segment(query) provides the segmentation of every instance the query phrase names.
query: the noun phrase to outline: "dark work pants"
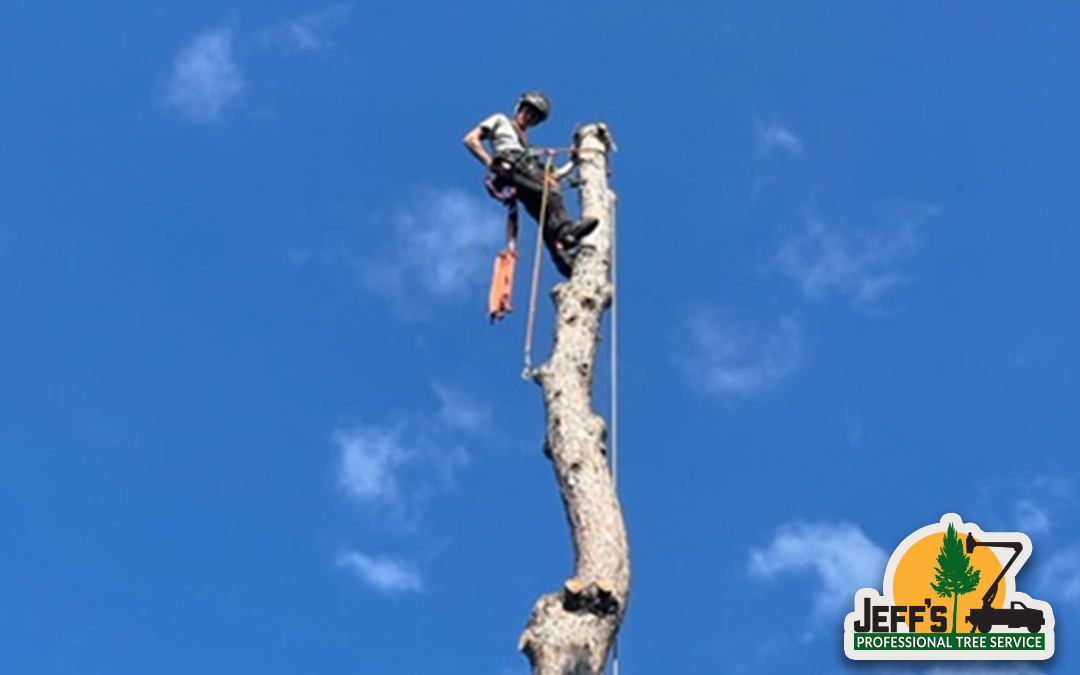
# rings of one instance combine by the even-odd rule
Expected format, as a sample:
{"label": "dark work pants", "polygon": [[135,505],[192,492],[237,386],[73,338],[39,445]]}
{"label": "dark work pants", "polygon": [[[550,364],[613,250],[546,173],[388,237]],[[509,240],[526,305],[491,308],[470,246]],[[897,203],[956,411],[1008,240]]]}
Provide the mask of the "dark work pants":
{"label": "dark work pants", "polygon": [[[534,220],[539,221],[543,198],[543,189],[544,167],[540,159],[532,157],[523,157],[513,162],[513,167],[509,174],[496,180],[496,187],[501,188],[511,184],[516,190],[517,199]],[[558,245],[558,237],[563,228],[571,224],[571,219],[565,206],[559,185],[554,182],[548,189],[547,202],[543,227],[543,238],[556,266],[565,277],[570,275],[570,255]]]}

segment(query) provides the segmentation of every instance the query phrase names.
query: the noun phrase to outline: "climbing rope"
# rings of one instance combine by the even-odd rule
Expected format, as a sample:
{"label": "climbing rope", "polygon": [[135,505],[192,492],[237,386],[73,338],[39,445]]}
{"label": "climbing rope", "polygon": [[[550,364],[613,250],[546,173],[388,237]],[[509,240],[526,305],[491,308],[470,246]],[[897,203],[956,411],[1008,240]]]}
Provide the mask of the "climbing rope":
{"label": "climbing rope", "polygon": [[524,351],[524,368],[522,374],[522,378],[528,381],[533,379],[535,375],[532,360],[532,350],[542,258],[542,251],[543,231],[547,208],[550,183],[550,175],[555,153],[549,152],[544,168],[541,206],[538,221],[538,225],[532,279],[532,284],[527,322],[527,330]]}
{"label": "climbing rope", "polygon": [[610,363],[611,377],[610,387],[611,425],[611,455],[613,483],[617,489],[618,475],[618,363],[617,357],[618,351],[618,298],[616,217],[612,208],[611,212],[611,246],[612,268],[611,272],[612,294]]}
{"label": "climbing rope", "polygon": [[543,152],[547,158],[544,168],[541,207],[537,224],[538,226],[532,278],[532,284],[527,322],[527,330],[524,351],[524,366],[522,374],[522,378],[527,381],[534,379],[536,372],[533,366],[532,357],[533,342],[542,256],[541,245],[543,238],[543,230],[547,207],[549,190],[552,182],[552,167],[555,157],[561,154],[573,155],[582,151],[578,148],[568,146],[543,148]]}
{"label": "climbing rope", "polygon": [[[614,208],[609,209],[611,233],[611,273],[612,295],[611,320],[610,367],[611,464],[613,487],[617,492],[618,482],[618,344],[618,308],[617,243],[618,239],[616,227],[617,219]],[[620,670],[619,651],[619,638],[617,634],[613,645],[612,668],[612,675],[619,675]]]}

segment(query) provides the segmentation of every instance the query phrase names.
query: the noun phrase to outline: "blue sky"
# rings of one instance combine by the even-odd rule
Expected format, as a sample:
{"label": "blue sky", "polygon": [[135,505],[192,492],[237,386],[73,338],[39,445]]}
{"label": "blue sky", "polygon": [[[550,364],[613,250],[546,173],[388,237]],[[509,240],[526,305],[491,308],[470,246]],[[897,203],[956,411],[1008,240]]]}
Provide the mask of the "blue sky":
{"label": "blue sky", "polygon": [[[460,145],[465,130],[530,87],[550,93],[555,113],[532,140],[563,146],[576,123],[606,119],[619,143],[612,182],[619,195],[621,493],[630,529],[635,587],[622,643],[623,673],[865,673],[842,658],[842,620],[856,588],[880,583],[885,558],[906,535],[952,511],[988,530],[1023,529],[1036,549],[1019,577],[1021,589],[1055,606],[1059,652],[1050,663],[959,672],[1073,673],[1080,592],[1078,486],[1080,304],[1074,161],[1080,149],[1078,10],[1063,3],[670,2],[321,4],[310,2],[104,2],[17,4],[0,25],[0,81],[5,91],[0,148],[0,673],[13,675],[526,673],[514,644],[535,599],[570,573],[569,541],[550,468],[540,451],[543,423],[539,390],[519,380],[523,313],[494,328],[485,323],[486,284],[503,217],[481,190],[482,171]],[[551,307],[541,304],[539,353],[549,348]],[[606,367],[599,372],[598,406],[607,406]],[[930,663],[903,672],[956,672]]]}

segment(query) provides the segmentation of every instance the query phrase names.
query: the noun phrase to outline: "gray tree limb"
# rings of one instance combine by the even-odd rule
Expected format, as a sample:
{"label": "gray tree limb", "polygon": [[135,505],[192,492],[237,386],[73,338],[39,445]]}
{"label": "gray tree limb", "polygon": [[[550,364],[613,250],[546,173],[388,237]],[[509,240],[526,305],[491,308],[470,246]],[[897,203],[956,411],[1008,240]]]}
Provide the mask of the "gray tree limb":
{"label": "gray tree limb", "polygon": [[592,408],[593,374],[603,315],[612,300],[611,267],[616,198],[608,185],[608,154],[614,144],[605,125],[593,124],[579,129],[574,138],[579,152],[582,215],[597,217],[601,222],[582,247],[569,280],[551,291],[556,310],[555,341],[550,359],[536,371],[535,379],[542,386],[547,418],[545,452],[551,459],[570,527],[575,556],[575,572],[561,590],[542,596],[534,607],[519,645],[530,661],[534,675],[600,675],[624,616],[629,594],[629,551],[623,515],[607,458],[607,429],[604,421]]}

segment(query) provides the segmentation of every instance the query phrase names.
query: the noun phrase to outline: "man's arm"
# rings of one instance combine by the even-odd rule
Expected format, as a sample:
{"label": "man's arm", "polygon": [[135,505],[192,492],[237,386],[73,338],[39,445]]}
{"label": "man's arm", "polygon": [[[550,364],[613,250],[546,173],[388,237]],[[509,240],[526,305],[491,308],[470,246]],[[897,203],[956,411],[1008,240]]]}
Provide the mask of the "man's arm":
{"label": "man's arm", "polygon": [[463,142],[467,149],[487,168],[491,168],[492,158],[483,146],[483,140],[486,133],[480,124],[467,133],[464,138]]}
{"label": "man's arm", "polygon": [[551,176],[557,181],[561,181],[567,177],[572,172],[576,165],[576,161],[569,161],[558,167],[553,167]]}

